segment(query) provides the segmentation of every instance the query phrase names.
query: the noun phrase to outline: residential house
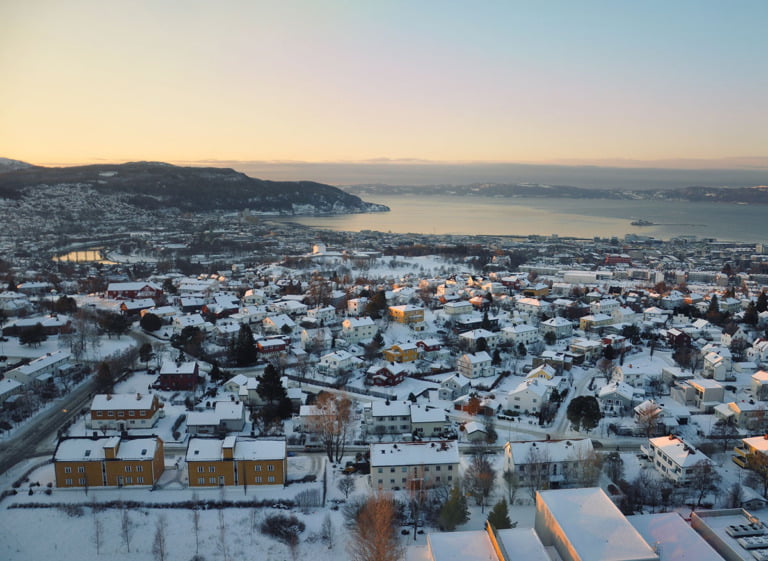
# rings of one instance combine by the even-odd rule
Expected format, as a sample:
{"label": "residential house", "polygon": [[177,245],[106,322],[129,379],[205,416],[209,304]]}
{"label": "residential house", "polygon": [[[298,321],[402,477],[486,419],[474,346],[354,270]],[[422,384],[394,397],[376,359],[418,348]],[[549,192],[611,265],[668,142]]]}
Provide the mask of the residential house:
{"label": "residential house", "polygon": [[13,336],[17,337],[21,335],[25,332],[28,332],[40,325],[44,334],[48,336],[52,336],[71,333],[74,329],[71,320],[68,316],[60,314],[50,314],[43,316],[22,317],[9,322],[2,330],[3,336]]}
{"label": "residential house", "polygon": [[539,356],[532,358],[532,364],[534,368],[543,365],[548,365],[554,368],[557,373],[562,374],[563,371],[571,371],[573,363],[573,358],[570,354],[566,353],[549,350],[544,350]]}
{"label": "residential house", "polygon": [[241,431],[245,428],[246,411],[244,403],[239,400],[231,399],[215,401],[213,408],[200,411],[192,411],[187,414],[186,421],[187,431],[190,436],[209,435],[216,435]]}
{"label": "residential house", "polygon": [[378,329],[372,318],[366,316],[358,318],[347,318],[342,323],[342,337],[349,343],[354,344],[372,339],[375,335]]}
{"label": "residential house", "polygon": [[467,301],[455,301],[453,302],[446,302],[443,306],[443,312],[450,317],[458,316],[462,315],[471,314],[473,310],[471,303]]}
{"label": "residential house", "polygon": [[6,406],[6,400],[22,393],[25,386],[19,381],[9,378],[3,378],[0,382],[0,405]]}
{"label": "residential house", "polygon": [[721,345],[728,347],[732,346],[734,341],[740,341],[747,343],[749,339],[748,335],[740,324],[730,323],[723,328],[720,341]]}
{"label": "residential house", "polygon": [[[602,356],[603,344],[599,341],[585,339],[574,339],[569,346],[570,351],[576,358],[581,357],[581,362],[593,362]],[[574,363],[577,362],[575,358]]]}
{"label": "residential house", "polygon": [[112,437],[66,437],[58,442],[53,458],[56,486],[60,488],[70,488],[138,486],[152,486],[157,482],[164,469],[164,453],[163,442],[158,436],[126,437],[110,436]]}
{"label": "residential house", "polygon": [[695,379],[683,380],[676,383],[670,390],[670,397],[675,401],[690,408],[694,408],[703,413],[711,413],[718,405],[722,404],[724,397],[724,387],[715,380],[700,378]]}
{"label": "residential house", "polygon": [[393,386],[397,385],[403,381],[407,374],[407,368],[397,363],[390,363],[392,364],[378,365],[371,366],[367,371],[367,380],[374,385],[379,386]]}
{"label": "residential house", "polygon": [[114,430],[147,429],[153,427],[163,414],[163,406],[156,394],[137,394],[96,394],[91,403],[90,410],[89,427],[95,429],[110,429]]}
{"label": "residential house", "polygon": [[648,456],[657,472],[663,477],[677,484],[685,485],[691,482],[698,475],[695,467],[698,462],[710,462],[709,458],[704,454],[678,436],[671,435],[652,438],[648,440],[647,446],[641,446],[641,451]]}
{"label": "residential house", "polygon": [[393,363],[402,363],[413,362],[419,358],[419,347],[414,343],[409,342],[407,343],[396,344],[382,351],[383,356],[386,361]]}
{"label": "residential house", "polygon": [[282,334],[291,333],[297,325],[287,314],[277,314],[266,317],[261,323],[265,333],[270,334]]}
{"label": "residential house", "polygon": [[62,350],[58,350],[46,354],[26,364],[17,367],[3,374],[5,378],[15,380],[25,385],[29,385],[35,383],[42,383],[54,376],[59,374],[61,370],[68,367],[71,356],[70,351]]}
{"label": "residential house", "polygon": [[347,302],[347,313],[353,316],[360,316],[364,314],[367,306],[369,302],[369,299],[365,297],[358,297],[360,298],[349,299]]}
{"label": "residential house", "polygon": [[533,485],[542,488],[556,488],[561,486],[573,484],[578,485],[582,480],[582,471],[586,462],[594,453],[591,439],[575,439],[573,440],[559,440],[507,442],[504,447],[505,461],[505,468],[516,474],[520,485],[525,486]]}
{"label": "residential house", "polygon": [[415,436],[431,438],[440,437],[446,428],[447,420],[447,415],[444,409],[427,405],[411,404],[410,409],[410,415],[411,431]]}
{"label": "residential house", "polygon": [[718,381],[722,381],[726,380],[727,374],[726,361],[722,356],[714,352],[710,352],[704,355],[702,367],[702,377],[713,379]]}
{"label": "residential house", "polygon": [[579,318],[579,326],[582,331],[599,331],[604,328],[613,324],[613,317],[605,314],[590,314]]}
{"label": "residential house", "polygon": [[411,305],[398,305],[389,307],[389,314],[393,321],[414,327],[424,323],[424,309],[420,307]]}
{"label": "residential house", "polygon": [[459,334],[459,341],[465,343],[467,348],[471,351],[474,351],[478,349],[479,342],[481,339],[485,341],[487,350],[493,350],[497,345],[499,341],[499,334],[481,328],[479,329],[475,329]]}
{"label": "residential house", "polygon": [[571,337],[573,332],[573,325],[571,321],[559,316],[554,317],[544,321],[539,324],[539,329],[544,336],[548,333],[552,333],[555,337],[558,340]]}
{"label": "residential house", "polygon": [[438,392],[439,400],[448,400],[452,401],[463,395],[467,394],[471,388],[470,380],[459,374],[453,374],[441,382]]}
{"label": "residential house", "polygon": [[541,340],[539,329],[529,324],[521,324],[513,326],[504,327],[501,332],[503,338],[512,344],[516,347],[521,344],[528,346],[537,343]]}
{"label": "residential house", "polygon": [[415,343],[419,349],[419,352],[423,359],[434,359],[440,352],[443,346],[442,342],[439,339],[431,338],[419,340]]}
{"label": "residential house", "polygon": [[229,436],[222,439],[191,438],[187,447],[186,460],[190,487],[244,486],[285,485],[287,474],[287,461],[286,444],[284,440],[271,440],[233,436]]}
{"label": "residential house", "polygon": [[332,306],[325,306],[323,307],[318,307],[307,310],[307,317],[314,320],[321,325],[324,326],[330,325],[336,321],[336,308]]}
{"label": "residential house", "polygon": [[165,360],[162,365],[158,377],[152,386],[167,391],[194,391],[199,383],[199,365],[195,362],[177,362]]}
{"label": "residential house", "polygon": [[162,287],[150,282],[122,282],[120,283],[110,283],[107,288],[106,294],[107,298],[121,300],[126,300],[148,298],[154,299],[162,296],[163,292]]}
{"label": "residential house", "polygon": [[598,393],[598,400],[601,406],[601,410],[607,415],[622,416],[628,413],[634,405],[634,388],[627,383],[615,381],[614,380],[602,387]]}
{"label": "residential house", "polygon": [[691,344],[691,336],[686,332],[676,328],[671,329],[667,330],[666,335],[667,342],[672,348],[689,347]]}
{"label": "residential house", "polygon": [[370,482],[372,488],[381,491],[393,491],[403,489],[426,489],[438,486],[450,487],[459,482],[459,453],[457,441],[426,441],[419,442],[379,443],[370,445],[370,463],[371,467]]}
{"label": "residential house", "polygon": [[764,435],[746,438],[741,439],[740,444],[734,448],[735,455],[731,458],[736,464],[743,468],[747,467],[750,461],[750,456],[761,456],[762,461],[768,457],[768,434]]}
{"label": "residential house", "polygon": [[288,346],[285,340],[286,339],[274,337],[274,338],[256,340],[256,347],[260,356],[264,358],[275,358],[287,350]]}
{"label": "residential house", "polygon": [[535,414],[539,412],[543,403],[547,402],[554,386],[541,378],[523,380],[519,385],[508,393],[507,398],[507,409],[516,412],[527,414]]}
{"label": "residential house", "polygon": [[407,401],[381,401],[377,400],[372,402],[371,407],[365,410],[367,430],[369,435],[398,434],[411,434],[410,412],[411,402]]}
{"label": "residential house", "polygon": [[491,357],[487,352],[483,351],[476,353],[466,353],[460,356],[457,360],[457,367],[458,373],[465,377],[470,379],[493,376],[494,370]]}
{"label": "residential house", "polygon": [[725,403],[718,405],[714,408],[714,414],[717,419],[729,424],[732,424],[741,429],[754,432],[768,430],[768,417],[766,414],[766,403],[752,400],[747,401],[743,401]]}
{"label": "residential house", "polygon": [[751,378],[750,388],[755,399],[763,401],[768,400],[768,372],[761,370],[752,375]]}
{"label": "residential house", "polygon": [[534,298],[524,297],[518,299],[515,304],[516,309],[520,312],[532,317],[540,317],[551,312],[551,306],[548,302]]}
{"label": "residential house", "polygon": [[318,370],[323,373],[336,374],[342,371],[350,371],[358,367],[362,364],[362,360],[345,350],[336,350],[336,351],[323,355],[318,364]]}

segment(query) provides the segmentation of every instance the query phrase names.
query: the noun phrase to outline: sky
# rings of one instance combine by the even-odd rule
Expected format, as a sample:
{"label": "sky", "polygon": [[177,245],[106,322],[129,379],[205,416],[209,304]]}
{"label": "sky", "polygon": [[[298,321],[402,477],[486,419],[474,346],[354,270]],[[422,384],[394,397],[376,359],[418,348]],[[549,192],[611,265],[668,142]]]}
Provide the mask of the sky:
{"label": "sky", "polygon": [[154,160],[173,162],[422,163],[503,162],[668,167],[768,168],[768,32],[768,2],[763,0],[531,1],[441,1],[228,0],[140,0],[129,2],[102,0],[29,0],[0,2],[0,155],[42,165]]}

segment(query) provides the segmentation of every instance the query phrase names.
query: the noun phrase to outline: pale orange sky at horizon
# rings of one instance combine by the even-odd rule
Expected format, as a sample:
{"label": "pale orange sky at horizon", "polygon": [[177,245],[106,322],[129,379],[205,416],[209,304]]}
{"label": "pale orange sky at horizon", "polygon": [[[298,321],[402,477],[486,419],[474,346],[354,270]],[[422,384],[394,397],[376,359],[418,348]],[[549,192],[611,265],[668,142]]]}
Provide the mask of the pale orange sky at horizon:
{"label": "pale orange sky at horizon", "polygon": [[763,59],[768,43],[759,23],[768,17],[768,2],[744,1],[737,8],[713,1],[622,3],[602,1],[554,2],[534,7],[522,2],[487,2],[471,7],[459,2],[318,3],[307,0],[223,3],[162,1],[117,2],[33,0],[0,5],[0,74],[0,156],[41,164],[76,164],[146,160],[174,162],[237,161],[360,162],[385,158],[393,161],[554,163],[626,167],[721,166],[764,168],[768,156],[767,67]]}

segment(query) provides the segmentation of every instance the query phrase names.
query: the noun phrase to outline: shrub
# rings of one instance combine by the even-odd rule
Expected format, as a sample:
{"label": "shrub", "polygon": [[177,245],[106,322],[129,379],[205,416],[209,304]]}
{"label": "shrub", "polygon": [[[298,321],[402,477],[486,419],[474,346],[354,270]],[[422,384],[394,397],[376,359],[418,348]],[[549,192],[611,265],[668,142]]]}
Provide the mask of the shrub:
{"label": "shrub", "polygon": [[299,534],[305,530],[305,524],[294,515],[278,514],[274,514],[266,517],[261,524],[260,529],[263,534],[270,536],[287,545],[293,545],[297,543]]}

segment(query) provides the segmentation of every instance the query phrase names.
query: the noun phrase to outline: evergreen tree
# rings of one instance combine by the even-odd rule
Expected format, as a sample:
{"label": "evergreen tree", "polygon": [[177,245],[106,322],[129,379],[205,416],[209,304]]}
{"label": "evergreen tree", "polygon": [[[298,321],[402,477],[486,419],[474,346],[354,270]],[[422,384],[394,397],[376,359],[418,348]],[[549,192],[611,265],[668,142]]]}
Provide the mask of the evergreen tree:
{"label": "evergreen tree", "polygon": [[105,362],[101,362],[98,368],[96,378],[99,390],[105,393],[111,393],[114,385],[114,378],[109,365]]}
{"label": "evergreen tree", "polygon": [[32,347],[37,347],[43,342],[47,340],[47,336],[41,323],[36,323],[35,325],[22,331],[19,336],[19,343],[22,345],[28,345]]}
{"label": "evergreen tree", "polygon": [[743,320],[745,324],[752,326],[756,326],[759,318],[756,306],[754,302],[750,302],[747,308],[744,313]]}
{"label": "evergreen tree", "polygon": [[282,384],[278,370],[271,364],[266,366],[257,387],[257,394],[271,405],[282,402],[287,396],[286,391]]}
{"label": "evergreen tree", "polygon": [[378,319],[381,318],[383,313],[386,313],[387,308],[387,304],[385,292],[380,290],[373,295],[367,304],[364,313],[374,319]]}
{"label": "evergreen tree", "polygon": [[578,396],[571,400],[566,411],[566,416],[571,423],[574,430],[580,430],[580,428],[588,432],[596,427],[602,417],[599,404],[597,400],[594,396]]}
{"label": "evergreen tree", "polygon": [[492,524],[495,529],[499,530],[512,528],[513,526],[508,514],[508,508],[506,499],[503,498],[495,504],[488,517],[487,521]]}
{"label": "evergreen tree", "polygon": [[237,366],[248,366],[253,364],[257,361],[258,355],[251,328],[246,324],[242,324],[240,327],[232,349],[232,354],[231,358]]}
{"label": "evergreen tree", "polygon": [[141,318],[139,323],[140,327],[146,331],[151,332],[158,331],[162,326],[162,321],[160,317],[155,314],[151,313],[145,313]]}
{"label": "evergreen tree", "polygon": [[143,343],[139,349],[139,360],[145,364],[148,369],[148,362],[153,358],[154,354],[151,343]]}
{"label": "evergreen tree", "polygon": [[461,492],[458,486],[454,486],[451,490],[448,498],[441,508],[438,517],[438,522],[441,528],[446,531],[453,531],[458,526],[469,520],[469,513],[466,498]]}
{"label": "evergreen tree", "polygon": [[761,313],[768,310],[768,294],[763,290],[758,296],[756,303],[756,312]]}

